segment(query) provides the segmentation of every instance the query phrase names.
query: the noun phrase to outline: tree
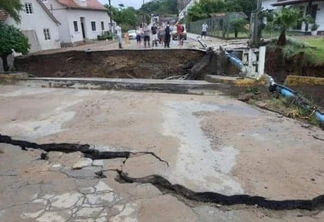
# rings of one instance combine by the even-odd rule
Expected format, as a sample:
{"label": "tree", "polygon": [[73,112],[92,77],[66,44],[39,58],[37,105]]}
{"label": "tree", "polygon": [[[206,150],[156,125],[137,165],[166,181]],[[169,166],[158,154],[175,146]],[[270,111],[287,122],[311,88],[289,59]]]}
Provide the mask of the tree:
{"label": "tree", "polygon": [[21,31],[13,26],[8,25],[3,23],[4,22],[0,22],[0,56],[2,59],[5,72],[9,70],[7,59],[8,55],[12,54],[12,50],[14,50],[25,55],[27,54],[30,47],[28,40]]}
{"label": "tree", "polygon": [[297,25],[298,21],[304,18],[300,18],[300,12],[298,9],[294,8],[283,8],[279,11],[274,11],[270,16],[270,21],[266,25],[272,29],[276,28],[280,30],[281,33],[277,42],[277,45],[281,45],[282,46],[286,44],[286,32],[288,29],[293,27]]}
{"label": "tree", "polygon": [[235,38],[238,38],[238,32],[243,31],[247,32],[246,26],[248,23],[249,22],[245,19],[241,18],[237,18],[232,20],[231,19],[230,24],[231,30],[234,31]]}
{"label": "tree", "polygon": [[137,12],[133,7],[129,7],[125,8],[126,7],[122,4],[119,4],[119,8],[113,7],[114,6],[105,5],[106,8],[109,9],[111,17],[115,21],[121,26],[122,30],[126,30],[135,28],[137,23]]}
{"label": "tree", "polygon": [[12,17],[16,22],[20,22],[20,19],[19,12],[22,8],[22,4],[21,4],[20,0],[4,0],[6,1],[1,0],[0,3],[0,9],[3,9],[6,13],[7,11],[8,15]]}

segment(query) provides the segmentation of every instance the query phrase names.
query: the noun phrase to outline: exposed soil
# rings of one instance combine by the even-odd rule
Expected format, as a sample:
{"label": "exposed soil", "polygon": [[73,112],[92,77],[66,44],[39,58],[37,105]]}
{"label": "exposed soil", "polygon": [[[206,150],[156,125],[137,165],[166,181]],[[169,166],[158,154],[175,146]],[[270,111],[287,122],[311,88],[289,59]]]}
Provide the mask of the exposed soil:
{"label": "exposed soil", "polygon": [[[142,78],[163,79],[170,76],[177,75],[183,75],[189,73],[191,68],[204,57],[205,52],[198,50],[179,50],[175,49],[169,50],[158,49],[154,50],[125,50],[95,51],[88,52],[80,51],[73,51],[49,54],[47,55],[36,55],[25,57],[16,58],[15,65],[18,71],[22,71],[30,73],[40,77],[93,77],[116,78]],[[212,67],[208,67],[202,72],[209,73],[212,71]]]}
{"label": "exposed soil", "polygon": [[280,48],[273,50],[267,48],[266,57],[265,72],[273,77],[278,83],[283,83],[285,79],[288,75],[308,76],[319,77],[324,77],[324,71],[323,73],[324,67],[322,66],[315,66],[307,63],[304,56],[304,53],[300,53],[288,59],[285,59]]}

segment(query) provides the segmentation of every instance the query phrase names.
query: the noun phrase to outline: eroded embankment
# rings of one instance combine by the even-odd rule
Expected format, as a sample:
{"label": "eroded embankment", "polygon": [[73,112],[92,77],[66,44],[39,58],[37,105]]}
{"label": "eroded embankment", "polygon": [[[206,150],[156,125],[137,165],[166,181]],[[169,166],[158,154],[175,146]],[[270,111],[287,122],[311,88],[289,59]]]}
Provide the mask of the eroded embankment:
{"label": "eroded embankment", "polygon": [[[15,64],[17,70],[30,73],[40,77],[93,77],[116,78],[136,78],[163,79],[170,76],[179,75],[183,75],[189,73],[193,66],[200,61],[207,53],[199,50],[181,49],[173,49],[169,50],[157,49],[152,50],[122,50],[100,51],[73,51],[42,55],[35,55],[17,58]],[[203,69],[201,73],[211,73],[214,69],[211,64]]]}

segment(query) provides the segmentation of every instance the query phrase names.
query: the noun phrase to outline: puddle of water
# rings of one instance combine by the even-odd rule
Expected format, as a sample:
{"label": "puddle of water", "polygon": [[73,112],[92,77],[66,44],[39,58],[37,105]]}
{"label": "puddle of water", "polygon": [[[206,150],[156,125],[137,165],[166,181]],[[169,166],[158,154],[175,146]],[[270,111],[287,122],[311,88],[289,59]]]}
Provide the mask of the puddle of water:
{"label": "puddle of water", "polygon": [[199,119],[192,114],[201,111],[220,111],[223,109],[217,105],[205,104],[199,102],[191,101],[189,102],[167,102],[165,105],[166,107],[163,113],[165,122],[164,123],[164,136],[175,136],[180,140],[181,144],[179,148],[176,165],[169,170],[169,176],[168,176],[172,183],[177,183],[182,184],[196,191],[211,191],[218,192],[229,195],[243,193],[243,190],[240,184],[229,175],[231,170],[235,165],[235,156],[240,152],[232,146],[227,147],[223,147],[216,151],[211,148],[210,142],[201,129]]}

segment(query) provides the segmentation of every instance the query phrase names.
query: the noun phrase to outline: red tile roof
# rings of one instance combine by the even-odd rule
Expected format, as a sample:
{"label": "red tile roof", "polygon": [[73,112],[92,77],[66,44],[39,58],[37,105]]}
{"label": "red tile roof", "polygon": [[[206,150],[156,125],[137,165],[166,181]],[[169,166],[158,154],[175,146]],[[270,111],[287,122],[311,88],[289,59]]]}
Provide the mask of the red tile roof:
{"label": "red tile roof", "polygon": [[8,15],[3,9],[0,9],[0,21],[5,21],[7,19]]}
{"label": "red tile roof", "polygon": [[77,3],[72,0],[58,0],[59,3],[67,7],[76,9],[93,10],[102,10],[107,11],[107,8],[106,8],[100,3],[96,0],[86,0],[86,6],[82,6],[77,4]]}

